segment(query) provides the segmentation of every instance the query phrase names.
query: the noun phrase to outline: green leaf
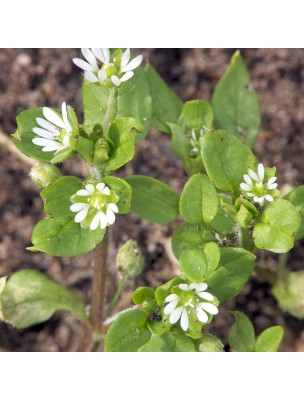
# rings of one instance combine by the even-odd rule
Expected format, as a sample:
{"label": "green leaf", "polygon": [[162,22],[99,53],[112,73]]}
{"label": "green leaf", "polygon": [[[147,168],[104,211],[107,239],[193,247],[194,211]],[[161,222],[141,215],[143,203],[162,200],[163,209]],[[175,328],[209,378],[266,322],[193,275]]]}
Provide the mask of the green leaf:
{"label": "green leaf", "polygon": [[103,126],[111,90],[115,90],[114,98],[112,104],[110,118],[111,122],[120,117],[124,117],[133,118],[140,121],[144,126],[144,131],[136,136],[136,142],[145,137],[148,131],[151,121],[153,111],[152,104],[152,100],[149,82],[143,68],[139,67],[134,70],[134,76],[117,88],[109,88],[104,86],[96,85],[84,80],[82,88],[82,93],[84,110],[85,124],[89,125],[98,123]]}
{"label": "green leaf", "polygon": [[181,256],[179,260],[182,271],[186,278],[187,278],[191,281],[199,283],[206,279],[211,274],[215,271],[219,263],[220,259],[220,252],[219,248],[217,244],[213,242],[208,242],[210,243],[206,243],[203,249],[186,249],[182,251]]}
{"label": "green leaf", "polygon": [[83,185],[79,178],[71,176],[67,176],[58,179],[50,185],[41,191],[41,197],[44,203],[44,211],[51,216],[56,217],[66,217],[70,215],[76,215],[70,211],[71,202],[70,197],[83,187]]}
{"label": "green leaf", "polygon": [[254,328],[250,320],[244,313],[235,311],[237,312],[233,312],[235,318],[235,322],[230,331],[228,340],[231,347],[235,350],[239,352],[255,352],[255,335]]}
{"label": "green leaf", "polygon": [[138,310],[130,310],[118,316],[118,317],[111,326],[108,331],[105,342],[105,352],[135,352],[150,340],[151,334],[146,325],[147,320],[147,316],[145,312]]}
{"label": "green leaf", "polygon": [[277,280],[272,290],[275,297],[279,304],[279,306],[282,310],[287,312],[295,317],[300,319],[304,319],[304,270],[292,272],[287,272],[284,276]]}
{"label": "green leaf", "polygon": [[153,223],[167,223],[176,220],[179,214],[179,198],[175,191],[165,184],[157,180],[150,177],[138,175],[130,176],[125,179],[130,185],[132,188],[132,193],[131,210],[141,217]]}
{"label": "green leaf", "polygon": [[178,286],[181,283],[185,283],[185,280],[180,277],[175,277],[161,286],[157,287],[156,291],[155,292],[155,297],[158,305],[163,305],[164,301],[165,303],[165,298],[170,294],[172,287]]}
{"label": "green leaf", "polygon": [[199,352],[223,352],[224,347],[220,340],[215,337],[214,335],[210,334],[204,334],[201,339],[196,340],[196,346]]}
{"label": "green leaf", "polygon": [[235,297],[243,287],[247,281],[253,269],[255,257],[251,252],[241,248],[220,248],[221,256],[219,266],[215,272],[213,272],[206,282],[207,283],[211,293],[217,297],[219,301],[223,301]]}
{"label": "green leaf", "polygon": [[130,207],[132,195],[132,189],[130,185],[123,179],[112,176],[107,176],[103,178],[103,182],[112,190],[116,193],[115,194],[119,196],[119,200],[116,204],[118,208],[120,214],[125,214],[129,212],[130,211]]}
{"label": "green leaf", "polygon": [[267,329],[261,333],[261,334],[258,338],[256,344],[256,352],[276,352],[278,349],[283,338],[284,333],[284,329],[280,326],[274,326]]}
{"label": "green leaf", "polygon": [[177,122],[182,109],[183,104],[179,97],[174,93],[160,76],[148,62],[145,69],[150,85],[152,97],[153,105],[153,119],[152,123],[160,130],[167,133],[171,133],[168,123],[175,123]]}
{"label": "green leaf", "polygon": [[304,237],[304,185],[302,185],[293,190],[285,196],[284,197],[285,200],[287,200],[293,204],[298,212],[300,213],[301,217],[301,226],[299,230],[295,236],[295,239],[298,240]]}
{"label": "green leaf", "polygon": [[241,184],[243,180],[243,175],[247,173],[249,168],[255,169],[256,161],[254,156],[250,149],[236,136],[228,132],[220,130],[221,131],[209,132],[205,133],[202,138],[202,150],[201,154],[204,165],[209,177],[214,183],[217,188],[225,191],[229,190],[239,194]]}
{"label": "green leaf", "polygon": [[37,137],[32,131],[34,127],[38,126],[35,118],[44,118],[43,112],[43,108],[33,108],[21,112],[16,118],[17,124],[17,129],[16,133],[12,135],[12,139],[14,143],[21,152],[30,157],[40,161],[49,162],[51,161],[54,155],[54,152],[43,152],[42,147],[35,145],[32,141],[33,138]]}
{"label": "green leaf", "polygon": [[176,124],[171,123],[167,125],[169,126],[172,134],[172,143],[171,141],[172,152],[183,161],[185,169],[189,176],[195,174],[193,173],[203,172],[205,171],[203,166],[202,161],[200,154],[195,157],[190,156],[191,151],[190,138],[182,127]]}
{"label": "green leaf", "polygon": [[29,247],[28,250],[35,251],[41,251],[54,256],[69,257],[85,254],[94,249],[96,245],[102,241],[105,231],[99,228],[94,231],[81,228],[80,224],[74,222],[74,215],[69,217],[49,217],[42,220],[35,226],[32,235],[32,239],[33,246]]}
{"label": "green leaf", "polygon": [[182,334],[177,333],[166,333],[161,336],[156,336],[152,335],[151,339],[137,351],[141,352],[196,352],[195,344],[190,338]]}
{"label": "green leaf", "polygon": [[213,114],[212,110],[210,106],[206,101],[202,100],[193,100],[185,103],[178,121],[178,124],[182,126],[185,130],[200,129],[211,129],[213,122]]}
{"label": "green leaf", "polygon": [[294,238],[301,225],[301,217],[299,213],[293,205],[289,201],[281,199],[277,199],[266,206],[263,212],[259,217],[253,231],[253,237],[254,243],[257,248],[264,249],[278,253],[287,253],[294,245]]}
{"label": "green leaf", "polygon": [[210,223],[216,215],[219,203],[217,193],[213,185],[207,176],[207,175],[196,174],[189,179],[184,188],[180,198],[180,212],[184,219],[189,223]]}
{"label": "green leaf", "polygon": [[228,70],[220,80],[215,89],[212,99],[212,107],[214,112],[215,124],[218,129],[225,129],[241,137],[249,147],[253,147],[259,133],[261,121],[261,115],[259,101],[252,84],[246,64],[238,51],[232,57],[230,66]]}
{"label": "green leaf", "polygon": [[133,292],[132,297],[132,301],[137,305],[141,305],[141,309],[147,314],[153,312],[156,305],[155,294],[154,290],[149,287],[139,287]]}
{"label": "green leaf", "polygon": [[188,249],[202,248],[205,243],[211,241],[215,241],[215,237],[212,231],[205,227],[199,224],[183,224],[174,231],[171,241],[172,250],[176,258],[179,259],[183,250]]}
{"label": "green leaf", "polygon": [[117,119],[112,122],[109,128],[109,137],[113,144],[112,149],[109,155],[109,166],[111,170],[115,170],[119,168],[125,164],[132,159],[133,159],[135,152],[134,142],[135,138],[135,132],[143,132],[144,128],[141,122],[132,118],[123,117]]}
{"label": "green leaf", "polygon": [[220,204],[216,215],[214,219],[211,221],[210,226],[215,231],[221,236],[225,236],[233,233],[235,222],[229,215],[224,212],[224,211]]}
{"label": "green leaf", "polygon": [[33,270],[23,270],[13,274],[6,284],[4,289],[0,297],[0,301],[3,317],[5,321],[10,323],[19,329],[23,329],[35,324],[43,322],[47,320],[58,310],[66,310],[71,312],[78,316],[85,321],[87,321],[86,311],[86,305],[74,294],[53,281],[40,272]]}

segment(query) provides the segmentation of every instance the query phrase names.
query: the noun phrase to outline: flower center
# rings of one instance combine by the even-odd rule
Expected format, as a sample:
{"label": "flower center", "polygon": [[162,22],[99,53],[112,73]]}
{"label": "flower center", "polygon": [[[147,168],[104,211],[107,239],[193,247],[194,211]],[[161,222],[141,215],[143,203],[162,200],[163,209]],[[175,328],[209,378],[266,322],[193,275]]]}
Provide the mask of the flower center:
{"label": "flower center", "polygon": [[96,209],[99,210],[100,210],[107,205],[108,201],[107,196],[109,199],[109,196],[104,195],[100,193],[93,193],[95,194],[91,195],[89,199],[88,198],[91,207]]}
{"label": "flower center", "polygon": [[116,67],[112,64],[104,64],[102,67],[102,68],[106,73],[108,78],[111,78],[112,75],[116,75],[116,76],[118,75],[118,71]]}

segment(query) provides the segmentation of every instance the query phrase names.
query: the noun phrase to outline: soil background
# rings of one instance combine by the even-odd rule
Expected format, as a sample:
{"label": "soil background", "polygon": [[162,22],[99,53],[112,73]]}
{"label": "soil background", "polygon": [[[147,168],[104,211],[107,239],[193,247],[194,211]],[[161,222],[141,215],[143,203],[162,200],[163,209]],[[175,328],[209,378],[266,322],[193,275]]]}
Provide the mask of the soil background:
{"label": "soil background", "polygon": [[[261,161],[268,166],[276,165],[279,186],[304,184],[304,49],[242,49],[241,52],[247,63],[261,103],[262,115],[262,127],[260,136],[254,150]],[[92,272],[91,266],[92,254],[75,258],[59,258],[27,251],[34,226],[43,216],[43,208],[38,189],[28,176],[29,166],[0,146],[0,276],[10,275],[20,269],[29,268],[37,269],[71,290],[85,301],[89,303]],[[64,100],[76,109],[79,120],[82,121],[81,89],[82,76],[80,70],[71,61],[73,57],[81,55],[79,49],[0,49],[0,129],[7,134],[14,133],[16,129],[15,116],[24,109],[40,106],[60,107]],[[148,285],[154,288],[168,280],[178,273],[178,267],[170,249],[170,236],[181,221],[166,225],[154,225],[140,219],[133,214],[118,217],[113,227],[113,238],[110,276],[108,282],[108,302],[113,297],[116,288],[118,272],[114,261],[117,248],[130,238],[138,241],[145,258],[145,267],[143,273],[133,281],[129,282],[117,306],[116,311],[130,306],[132,290],[139,286]],[[141,53],[148,59],[182,100],[203,99],[209,101],[217,81],[228,67],[230,58],[236,49],[134,49],[135,54]],[[218,315],[207,329],[218,337],[227,345],[228,330],[234,322],[230,310],[244,311],[252,320],[257,334],[268,327],[278,324],[284,326],[285,332],[280,351],[304,351],[304,322],[291,316],[279,309],[268,284],[262,282],[254,274],[237,298],[222,304]],[[58,312],[47,322],[25,330],[18,330],[0,321],[0,351],[75,351],[83,334],[82,325],[74,316],[65,312]],[[120,176],[133,173],[147,175],[162,180],[180,193],[187,179],[181,162],[170,152],[170,136],[152,129],[148,137],[138,145],[135,159],[119,172]],[[298,243],[289,258],[288,267],[292,270],[302,269],[304,254],[304,241]],[[85,178],[85,167],[79,159],[74,158],[61,167],[63,174],[74,174]],[[263,258],[270,268],[276,268],[277,256],[266,253]]]}

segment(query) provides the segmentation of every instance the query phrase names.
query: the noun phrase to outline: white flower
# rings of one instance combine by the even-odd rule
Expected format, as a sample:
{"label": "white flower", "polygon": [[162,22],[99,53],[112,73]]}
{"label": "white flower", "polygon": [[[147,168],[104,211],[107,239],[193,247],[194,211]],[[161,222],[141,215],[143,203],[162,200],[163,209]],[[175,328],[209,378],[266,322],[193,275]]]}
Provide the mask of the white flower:
{"label": "white flower", "polygon": [[33,133],[40,137],[35,137],[32,141],[36,146],[41,146],[43,152],[50,152],[55,151],[55,154],[70,146],[70,138],[72,131],[72,129],[67,116],[67,107],[65,101],[62,105],[62,117],[61,117],[51,109],[47,107],[43,107],[43,114],[46,119],[40,118],[36,118],[36,122],[40,126],[33,128]]}
{"label": "white flower", "polygon": [[86,61],[79,58],[74,58],[73,61],[76,65],[85,71],[84,76],[90,82],[94,83],[98,82],[102,83],[111,81],[115,86],[120,86],[121,83],[126,81],[133,77],[133,70],[137,68],[141,63],[143,58],[141,54],[130,61],[130,49],[128,49],[123,53],[119,66],[116,65],[116,59],[112,60],[115,62],[110,62],[110,50],[107,48],[82,48],[81,50]]}
{"label": "white flower", "polygon": [[96,230],[99,226],[102,230],[108,225],[112,225],[115,220],[115,213],[118,213],[118,208],[115,203],[117,199],[116,195],[103,183],[91,184],[86,184],[84,189],[78,190],[75,195],[70,198],[73,203],[70,207],[70,210],[77,213],[74,219],[75,223],[81,223],[83,227],[89,226],[90,230]]}
{"label": "white flower", "polygon": [[274,195],[275,195],[274,191],[278,185],[274,182],[278,179],[275,177],[270,178],[266,183],[265,181],[265,168],[261,162],[258,166],[257,173],[251,169],[249,169],[248,173],[243,176],[245,182],[240,184],[240,188],[245,192],[246,196],[253,199],[253,201],[258,203],[262,205],[264,202],[266,200],[270,202],[274,200]]}
{"label": "white flower", "polygon": [[209,317],[207,313],[214,315],[218,314],[218,309],[214,304],[209,303],[215,300],[214,296],[205,291],[208,287],[206,283],[201,283],[199,284],[194,283],[190,284],[181,284],[177,286],[183,292],[179,295],[174,293],[167,296],[165,300],[168,304],[164,308],[164,315],[170,315],[169,322],[174,325],[180,318],[180,325],[183,330],[187,331],[189,327],[189,314],[195,313],[195,317],[202,323],[206,323]]}

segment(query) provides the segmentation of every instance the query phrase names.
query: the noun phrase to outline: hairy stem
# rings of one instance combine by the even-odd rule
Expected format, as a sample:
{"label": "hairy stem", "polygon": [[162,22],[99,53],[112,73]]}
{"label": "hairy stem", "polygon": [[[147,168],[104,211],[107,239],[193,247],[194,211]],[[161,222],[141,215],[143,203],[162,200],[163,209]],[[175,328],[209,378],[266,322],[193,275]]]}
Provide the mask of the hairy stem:
{"label": "hairy stem", "polygon": [[109,234],[107,230],[101,243],[96,246],[95,253],[95,258],[93,264],[93,277],[92,286],[91,309],[91,322],[93,330],[97,332],[101,326],[103,319],[104,307],[105,291],[106,287],[107,267],[108,252],[109,238]]}

